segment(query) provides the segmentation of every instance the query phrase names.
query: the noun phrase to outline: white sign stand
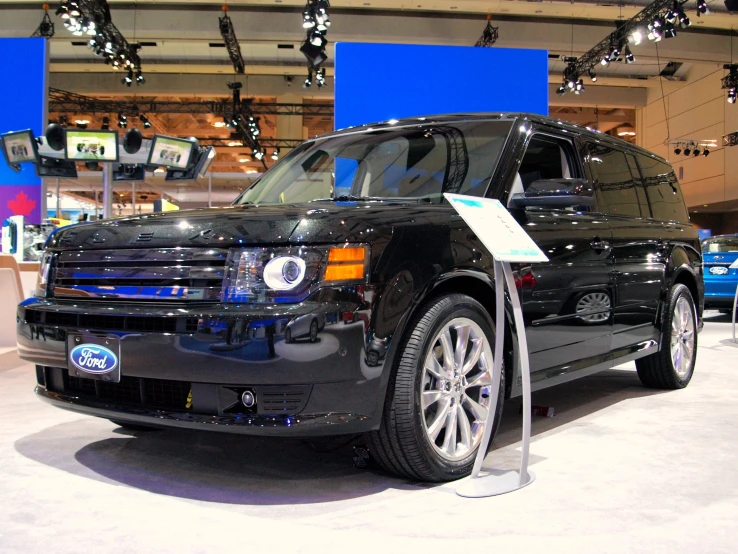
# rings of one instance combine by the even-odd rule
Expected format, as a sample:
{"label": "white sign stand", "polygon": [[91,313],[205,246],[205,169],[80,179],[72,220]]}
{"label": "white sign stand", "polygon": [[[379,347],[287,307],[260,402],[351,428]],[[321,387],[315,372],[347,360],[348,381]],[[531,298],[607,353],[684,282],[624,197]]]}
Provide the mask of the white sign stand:
{"label": "white sign stand", "polygon": [[[531,483],[535,477],[528,469],[532,410],[531,405],[531,384],[527,342],[521,305],[510,262],[544,262],[549,260],[499,201],[451,194],[444,194],[447,199],[492,254],[494,259],[494,269],[496,304],[495,356],[493,366],[493,382],[483,436],[470,477],[461,481],[456,490],[459,496],[478,498],[498,495],[517,490]],[[522,451],[519,471],[493,472],[480,475],[482,463],[486,455],[491,436],[498,398],[501,379],[504,337],[504,294],[505,284],[508,289],[512,304],[518,347],[522,380],[523,412]]]}

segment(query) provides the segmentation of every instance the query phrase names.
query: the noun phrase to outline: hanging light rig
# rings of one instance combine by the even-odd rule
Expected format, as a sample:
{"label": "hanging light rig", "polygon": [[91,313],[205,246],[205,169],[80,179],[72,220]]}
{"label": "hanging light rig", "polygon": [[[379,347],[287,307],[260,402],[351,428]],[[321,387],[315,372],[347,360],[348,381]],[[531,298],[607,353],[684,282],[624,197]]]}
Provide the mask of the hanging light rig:
{"label": "hanging light rig", "polygon": [[326,85],[325,79],[326,75],[325,68],[321,65],[327,60],[326,47],[328,42],[326,36],[331,23],[328,11],[330,5],[328,0],[308,0],[302,13],[302,27],[307,33],[306,38],[300,49],[306,58],[308,65],[308,74],[303,84],[304,89],[311,87],[314,81],[319,89]]}
{"label": "hanging light rig", "polygon": [[225,3],[221,8],[223,16],[219,18],[219,28],[235,72],[238,74],[245,74],[245,63],[241,52],[239,43],[231,20],[227,14],[228,9]]}
{"label": "hanging light rig", "polygon": [[493,27],[491,21],[492,17],[491,14],[488,14],[487,19],[487,23],[485,28],[481,36],[476,43],[474,47],[492,47],[499,38],[498,27]]}
{"label": "hanging light rig", "polygon": [[42,7],[45,13],[39,26],[31,36],[33,38],[37,37],[52,38],[55,33],[55,29],[54,24],[49,16],[48,11],[50,7],[48,3],[44,3]]}
{"label": "hanging light rig", "polygon": [[141,48],[141,44],[129,44],[117,28],[112,22],[109,7],[106,0],[63,0],[55,12],[63,21],[64,27],[75,36],[82,37],[89,37],[87,46],[97,55],[102,57],[105,63],[111,66],[114,70],[125,71],[126,75],[121,79],[122,84],[130,87],[134,81],[139,85],[143,85],[146,81],[142,72],[140,59],[138,53]]}
{"label": "hanging light rig", "polygon": [[[647,6],[632,18],[619,23],[616,30],[579,58],[572,58],[563,73],[563,82],[556,93],[562,95],[569,91],[578,94],[584,91],[582,76],[588,75],[593,83],[597,81],[596,69],[607,68],[612,62],[631,64],[636,60],[631,47],[640,45],[645,39],[655,42],[670,38],[676,37],[678,29],[685,29],[692,24],[683,7],[687,0],[656,0]],[[704,0],[697,0],[697,16],[710,12]]]}
{"label": "hanging light rig", "polygon": [[736,104],[738,85],[738,64],[725,64],[722,68],[729,71],[728,75],[722,78],[722,87],[720,88],[727,90],[727,103]]}

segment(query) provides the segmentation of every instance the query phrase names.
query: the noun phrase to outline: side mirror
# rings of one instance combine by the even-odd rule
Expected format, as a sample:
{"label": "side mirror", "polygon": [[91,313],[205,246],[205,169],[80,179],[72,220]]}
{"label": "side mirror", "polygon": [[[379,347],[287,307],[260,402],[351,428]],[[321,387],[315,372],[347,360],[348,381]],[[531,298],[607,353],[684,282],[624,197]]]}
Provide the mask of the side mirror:
{"label": "side mirror", "polygon": [[549,179],[535,181],[529,185],[524,194],[516,194],[512,196],[511,202],[514,207],[523,208],[528,206],[549,207],[594,206],[594,190],[587,180],[579,179]]}

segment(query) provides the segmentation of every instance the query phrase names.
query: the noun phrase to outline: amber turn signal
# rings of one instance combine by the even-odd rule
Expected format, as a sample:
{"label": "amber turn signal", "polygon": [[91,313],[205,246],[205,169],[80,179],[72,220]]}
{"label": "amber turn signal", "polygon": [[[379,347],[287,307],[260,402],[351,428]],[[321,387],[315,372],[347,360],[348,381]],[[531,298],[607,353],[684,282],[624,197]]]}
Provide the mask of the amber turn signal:
{"label": "amber turn signal", "polygon": [[329,252],[328,261],[330,263],[345,262],[364,262],[365,256],[365,249],[362,247],[353,247],[349,248],[331,248]]}
{"label": "amber turn signal", "polygon": [[327,266],[324,280],[327,282],[336,281],[359,280],[364,277],[364,263],[359,264],[354,264],[332,265]]}

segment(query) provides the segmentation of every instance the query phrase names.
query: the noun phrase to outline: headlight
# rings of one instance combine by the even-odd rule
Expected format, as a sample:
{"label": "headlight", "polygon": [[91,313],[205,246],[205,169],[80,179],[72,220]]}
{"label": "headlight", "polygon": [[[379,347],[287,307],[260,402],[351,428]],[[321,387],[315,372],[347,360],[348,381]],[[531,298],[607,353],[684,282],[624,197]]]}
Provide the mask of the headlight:
{"label": "headlight", "polygon": [[35,296],[40,297],[47,297],[47,286],[50,269],[52,264],[53,254],[46,252],[44,252],[40,260],[39,269],[35,292]]}
{"label": "headlight", "polygon": [[229,254],[221,297],[224,302],[244,302],[255,303],[278,302],[299,302],[303,300],[323,285],[365,284],[368,275],[369,247],[364,245],[343,245],[335,247],[304,247],[232,249]]}

